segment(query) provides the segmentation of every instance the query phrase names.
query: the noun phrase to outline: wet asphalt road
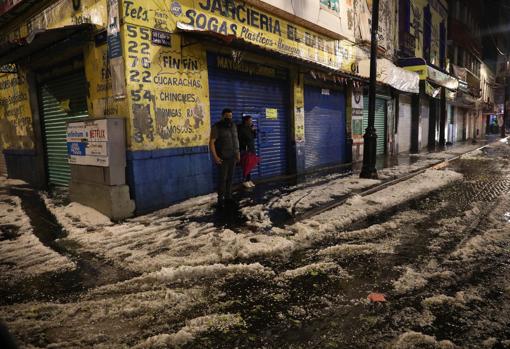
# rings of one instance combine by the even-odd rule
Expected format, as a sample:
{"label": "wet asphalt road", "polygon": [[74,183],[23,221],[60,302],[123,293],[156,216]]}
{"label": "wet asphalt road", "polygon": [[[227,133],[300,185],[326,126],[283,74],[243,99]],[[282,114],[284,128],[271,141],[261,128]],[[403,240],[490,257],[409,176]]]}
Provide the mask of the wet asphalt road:
{"label": "wet asphalt road", "polygon": [[[244,325],[228,329],[216,328],[198,333],[192,342],[184,343],[181,348],[485,348],[510,348],[510,200],[510,146],[486,148],[484,157],[458,160],[448,167],[463,174],[464,179],[436,192],[379,215],[353,225],[345,232],[286,258],[276,257],[234,261],[238,263],[259,263],[273,270],[274,274],[262,275],[236,274],[201,280],[181,287],[203,287],[208,300],[178,316],[161,314],[140,329],[143,334],[176,332],[186,324],[186,320],[204,313],[240,314]],[[14,304],[29,300],[48,301],[47,294],[62,302],[76,301],[86,290],[135,276],[113,266],[99,257],[76,253],[72,246],[61,246],[44,236],[44,229],[39,229],[41,241],[80,262],[77,272],[59,277],[57,281],[51,276],[28,281],[16,289],[0,289],[3,304]],[[334,263],[338,268],[312,270],[287,279],[278,278],[280,274],[315,263]],[[351,247],[348,253],[324,256],[324,250],[337,244]],[[366,297],[373,292],[384,294],[386,302],[370,303]],[[43,347],[52,342],[37,337],[23,342]],[[138,339],[135,334],[124,341],[127,347],[136,344]],[[24,198],[25,208],[30,213],[38,208],[28,208],[31,199]],[[37,223],[41,226],[57,224],[51,221]]]}
{"label": "wet asphalt road", "polygon": [[[340,243],[353,245],[384,244],[386,240],[397,239],[394,254],[358,253],[332,259],[352,276],[348,281],[328,272],[313,272],[282,284],[272,279],[234,277],[214,286],[213,294],[224,295],[215,301],[221,304],[235,303],[224,308],[223,312],[240,312],[248,322],[247,333],[208,334],[188,347],[241,348],[381,348],[392,346],[406,348],[437,348],[441,347],[480,348],[510,348],[510,236],[504,233],[499,240],[485,242],[485,234],[492,229],[509,230],[504,221],[499,220],[510,208],[508,198],[502,198],[510,191],[509,148],[495,150],[490,148],[485,151],[487,159],[461,160],[451,163],[450,168],[464,174],[463,180],[435,193],[415,200],[397,209],[356,224],[338,240],[329,240],[293,256],[290,261],[259,260],[263,264],[281,272],[320,261],[320,250]],[[383,224],[407,212],[410,216],[398,228],[376,238],[360,236],[349,238],[350,233]],[[401,292],[394,291],[393,283],[400,278],[406,268],[411,268],[416,274],[409,273],[420,287]],[[462,258],[463,247],[478,237],[481,243],[470,258]],[[383,303],[360,302],[372,292],[383,293],[387,301]]]}

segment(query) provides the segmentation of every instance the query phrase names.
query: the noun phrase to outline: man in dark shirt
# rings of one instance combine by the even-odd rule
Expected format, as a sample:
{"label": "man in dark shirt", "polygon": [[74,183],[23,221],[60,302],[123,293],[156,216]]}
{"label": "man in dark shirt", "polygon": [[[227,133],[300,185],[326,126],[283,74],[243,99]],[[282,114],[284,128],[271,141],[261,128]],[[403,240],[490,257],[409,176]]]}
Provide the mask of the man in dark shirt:
{"label": "man in dark shirt", "polygon": [[232,112],[229,108],[222,111],[222,119],[212,126],[209,145],[214,161],[219,167],[218,200],[218,204],[221,208],[226,201],[232,201],[232,184],[235,165],[240,159],[239,145],[236,125],[232,122]]}

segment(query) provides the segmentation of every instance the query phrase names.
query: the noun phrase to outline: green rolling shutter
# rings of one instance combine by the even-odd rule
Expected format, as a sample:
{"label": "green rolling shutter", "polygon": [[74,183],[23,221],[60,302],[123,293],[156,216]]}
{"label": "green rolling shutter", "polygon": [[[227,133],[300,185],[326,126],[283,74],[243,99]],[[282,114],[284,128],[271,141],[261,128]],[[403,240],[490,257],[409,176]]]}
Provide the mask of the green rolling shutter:
{"label": "green rolling shutter", "polygon": [[[386,99],[376,98],[375,117],[375,127],[377,135],[377,155],[381,155],[385,153],[385,148],[386,136],[385,131],[386,109]],[[365,130],[368,125],[368,97],[366,94],[363,99],[364,100],[363,121],[363,133]]]}
{"label": "green rolling shutter", "polygon": [[56,78],[44,83],[40,85],[40,94],[43,118],[44,130],[44,137],[46,149],[49,185],[67,186],[70,179],[70,167],[68,163],[67,153],[66,130],[66,122],[83,118],[88,117],[87,100],[87,85],[84,74],[81,72]]}
{"label": "green rolling shutter", "polygon": [[3,152],[2,146],[0,144],[0,176],[4,176],[7,177],[7,168],[4,155]]}

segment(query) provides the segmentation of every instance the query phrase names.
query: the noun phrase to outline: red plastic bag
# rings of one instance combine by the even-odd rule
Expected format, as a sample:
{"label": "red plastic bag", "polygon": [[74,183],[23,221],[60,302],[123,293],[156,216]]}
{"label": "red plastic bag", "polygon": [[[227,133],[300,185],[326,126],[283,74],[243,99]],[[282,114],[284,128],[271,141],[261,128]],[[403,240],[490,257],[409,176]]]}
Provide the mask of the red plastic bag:
{"label": "red plastic bag", "polygon": [[246,152],[242,154],[240,161],[240,163],[242,167],[243,173],[243,177],[245,177],[252,171],[255,166],[257,166],[260,161],[260,158],[255,154],[251,152]]}

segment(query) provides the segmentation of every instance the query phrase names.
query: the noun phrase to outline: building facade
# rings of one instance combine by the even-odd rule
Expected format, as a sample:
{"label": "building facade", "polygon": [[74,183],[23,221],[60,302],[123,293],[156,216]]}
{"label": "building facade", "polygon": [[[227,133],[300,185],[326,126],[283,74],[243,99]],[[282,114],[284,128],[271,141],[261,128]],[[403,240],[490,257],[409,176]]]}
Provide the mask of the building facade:
{"label": "building facade", "polygon": [[[258,130],[255,148],[262,160],[254,172],[254,178],[260,180],[308,172],[361,160],[364,131],[367,125],[371,0],[345,1],[296,1],[271,0],[261,1],[179,0],[162,2],[155,0],[60,0],[54,1],[10,0],[0,4],[0,132],[0,146],[5,159],[0,159],[0,169],[6,169],[10,177],[23,179],[39,187],[70,186],[71,193],[93,193],[102,203],[89,202],[91,206],[110,213],[103,205],[125,207],[118,217],[154,210],[185,199],[214,191],[216,171],[209,154],[208,144],[211,125],[220,120],[222,108],[233,108],[236,123],[245,115],[251,115]],[[450,121],[441,123],[441,115],[447,115],[446,100],[457,91],[459,81],[448,74],[446,55],[448,8],[444,0],[381,0],[375,125],[378,134],[377,153],[383,155],[420,150],[450,136]],[[84,146],[101,159],[110,155],[99,137],[114,132],[97,129],[104,118],[123,120],[126,139],[117,144],[125,155],[112,166],[100,168],[93,163],[77,165],[74,161]],[[80,141],[67,125],[82,121],[89,132],[87,142]],[[491,74],[482,77],[490,87]]]}

